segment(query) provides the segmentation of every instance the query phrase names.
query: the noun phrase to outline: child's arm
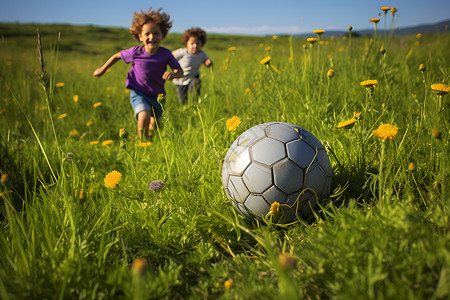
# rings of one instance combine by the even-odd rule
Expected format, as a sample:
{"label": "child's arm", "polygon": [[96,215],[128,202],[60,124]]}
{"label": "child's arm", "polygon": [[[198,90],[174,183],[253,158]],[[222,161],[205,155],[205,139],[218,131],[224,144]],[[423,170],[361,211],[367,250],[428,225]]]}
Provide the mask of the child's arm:
{"label": "child's arm", "polygon": [[173,55],[175,59],[179,61],[184,55],[183,48],[179,48],[179,49],[172,51],[172,55]]}
{"label": "child's arm", "polygon": [[209,59],[206,59],[204,63],[206,67],[212,67],[213,63],[211,59],[207,58]]}
{"label": "child's arm", "polygon": [[173,72],[167,71],[163,74],[162,78],[165,80],[172,80],[176,78],[180,78],[183,77],[183,71],[180,67],[180,69],[173,69]]}
{"label": "child's arm", "polygon": [[94,71],[93,75],[98,78],[102,76],[108,69],[120,60],[121,60],[121,56],[120,52],[115,53],[117,54],[112,55],[104,65]]}

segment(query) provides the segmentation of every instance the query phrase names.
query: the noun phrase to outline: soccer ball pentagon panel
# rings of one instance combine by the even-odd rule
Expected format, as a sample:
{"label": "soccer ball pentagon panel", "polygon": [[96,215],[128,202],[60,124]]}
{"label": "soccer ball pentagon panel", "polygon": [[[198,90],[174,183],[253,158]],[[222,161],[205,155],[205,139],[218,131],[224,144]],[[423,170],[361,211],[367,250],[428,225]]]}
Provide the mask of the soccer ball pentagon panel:
{"label": "soccer ball pentagon panel", "polygon": [[268,214],[274,201],[279,203],[280,211],[276,213],[276,220],[283,223],[290,223],[299,219],[306,219],[310,216],[317,205],[317,201],[328,196],[330,189],[333,172],[325,148],[315,136],[306,130],[296,125],[280,122],[273,122],[257,125],[245,131],[231,145],[225,157],[222,170],[222,181],[226,195],[231,201],[236,210],[248,218],[259,219]]}

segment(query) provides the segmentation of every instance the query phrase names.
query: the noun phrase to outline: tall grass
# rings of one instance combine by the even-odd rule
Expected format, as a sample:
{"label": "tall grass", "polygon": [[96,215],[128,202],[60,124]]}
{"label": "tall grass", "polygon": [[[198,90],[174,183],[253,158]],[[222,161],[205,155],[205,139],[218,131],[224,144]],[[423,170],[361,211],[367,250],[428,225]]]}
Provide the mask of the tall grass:
{"label": "tall grass", "polygon": [[[448,33],[396,37],[377,33],[376,37],[329,38],[322,36],[321,42],[310,46],[305,39],[290,37],[235,37],[211,35],[205,49],[215,64],[214,71],[202,70],[202,94],[199,100],[190,99],[187,105],[179,107],[174,86],[166,83],[167,97],[162,127],[151,145],[140,145],[124,82],[128,66],[118,63],[100,80],[90,74],[113,51],[133,45],[125,30],[89,27],[62,27],[59,40],[57,26],[41,29],[43,52],[50,90],[43,90],[41,85],[43,72],[36,49],[35,29],[14,25],[20,36],[6,36],[1,45],[0,159],[1,183],[0,294],[2,299],[42,298],[69,299],[186,299],[249,299],[358,298],[443,299],[449,296],[450,248],[448,213],[450,206],[448,198],[448,95],[438,97],[429,89],[432,83],[448,83]],[[271,121],[282,121],[300,125],[318,137],[327,148],[334,171],[331,197],[321,200],[321,208],[309,224],[302,222],[289,226],[249,221],[235,212],[222,191],[220,175],[225,153],[238,134],[255,125]],[[382,141],[372,134],[382,123],[396,125],[400,129],[393,140]],[[104,184],[105,175],[114,170],[123,174],[117,186],[109,190]],[[228,132],[224,122],[233,115],[241,116],[242,122],[236,132]],[[171,49],[181,47],[180,35],[170,33],[164,45]],[[361,113],[352,129],[337,128],[337,124],[353,117],[354,112]],[[126,150],[120,147],[119,128],[124,128],[131,134],[126,140]],[[152,180],[161,180],[166,183],[162,191],[149,191]],[[359,83],[371,79],[379,82],[370,93]],[[99,39],[99,30],[104,38],[95,52],[88,52]],[[270,54],[272,68],[259,62]],[[334,77],[326,77],[330,67],[335,71]],[[419,71],[419,64],[427,66],[424,72]]]}

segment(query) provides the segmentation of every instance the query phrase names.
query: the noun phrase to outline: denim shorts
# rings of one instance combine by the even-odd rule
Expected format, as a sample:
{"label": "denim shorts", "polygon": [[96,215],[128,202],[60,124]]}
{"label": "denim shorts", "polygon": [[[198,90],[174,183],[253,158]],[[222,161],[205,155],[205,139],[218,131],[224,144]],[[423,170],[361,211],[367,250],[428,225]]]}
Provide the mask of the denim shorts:
{"label": "denim shorts", "polygon": [[130,90],[130,102],[134,110],[134,115],[136,119],[139,113],[143,111],[149,111],[154,115],[156,119],[159,119],[162,115],[163,110],[160,104],[157,100],[157,97],[151,97],[139,91],[134,90]]}

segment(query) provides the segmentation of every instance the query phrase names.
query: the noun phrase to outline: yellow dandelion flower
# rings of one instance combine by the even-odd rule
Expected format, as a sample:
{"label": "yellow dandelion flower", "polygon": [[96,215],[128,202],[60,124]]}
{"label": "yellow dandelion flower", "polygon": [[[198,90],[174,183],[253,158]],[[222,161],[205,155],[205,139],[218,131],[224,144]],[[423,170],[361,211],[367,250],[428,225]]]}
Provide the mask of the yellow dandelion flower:
{"label": "yellow dandelion flower", "polygon": [[157,99],[158,103],[160,103],[164,108],[166,101],[166,99],[165,94],[158,94]]}
{"label": "yellow dandelion flower", "polygon": [[424,65],[425,64],[420,64],[419,67],[419,71],[423,72],[421,73],[425,72],[426,68]]}
{"label": "yellow dandelion flower", "polygon": [[278,213],[280,209],[280,204],[276,201],[272,203],[271,206],[270,211],[272,215],[274,215]]}
{"label": "yellow dandelion flower", "polygon": [[356,123],[357,122],[356,118],[352,118],[350,119],[349,119],[343,122],[339,123],[337,127],[340,128],[346,129],[350,129],[353,128],[353,127]]}
{"label": "yellow dandelion flower", "polygon": [[93,126],[93,121],[88,121],[86,124],[87,127],[91,126],[92,124]]}
{"label": "yellow dandelion flower", "polygon": [[113,140],[106,140],[102,142],[102,146],[107,146],[113,144]]}
{"label": "yellow dandelion flower", "polygon": [[384,6],[380,8],[384,13],[385,15],[390,9],[390,7]]}
{"label": "yellow dandelion flower", "polygon": [[361,86],[368,88],[373,88],[371,87],[376,86],[378,85],[378,81],[376,80],[365,80],[360,83]]}
{"label": "yellow dandelion flower", "polygon": [[84,195],[84,191],[85,190],[81,189],[79,195],[79,197],[81,200],[84,199],[85,193]]}
{"label": "yellow dandelion flower", "polygon": [[276,40],[276,39],[279,37],[275,35],[271,37],[273,38],[272,39]]}
{"label": "yellow dandelion flower", "polygon": [[58,119],[62,119],[68,116],[67,115],[66,113],[65,113],[60,115],[59,114]]}
{"label": "yellow dandelion flower", "polygon": [[128,137],[128,132],[123,128],[122,127],[119,131],[119,137],[125,139]]}
{"label": "yellow dandelion flower", "polygon": [[143,258],[138,258],[133,261],[131,266],[131,270],[136,273],[141,274],[145,272],[148,266],[147,259]]}
{"label": "yellow dandelion flower", "polygon": [[229,131],[233,131],[237,129],[241,122],[241,118],[236,116],[234,116],[230,118],[226,121],[226,127]]}
{"label": "yellow dandelion flower", "polygon": [[125,91],[124,92],[128,94],[129,92],[130,94],[130,90],[129,89],[125,89]]}
{"label": "yellow dandelion flower", "polygon": [[323,30],[313,30],[313,33],[317,34],[318,36],[322,35],[325,31]]}
{"label": "yellow dandelion flower", "polygon": [[417,35],[416,33],[416,38],[419,39],[423,36],[422,33],[418,33]]}
{"label": "yellow dandelion flower", "polygon": [[375,24],[376,24],[381,20],[378,18],[373,18],[369,20],[371,22]]}
{"label": "yellow dandelion flower", "polygon": [[94,106],[92,107],[96,108],[102,105],[102,102],[98,102],[92,105]]}
{"label": "yellow dandelion flower", "polygon": [[64,83],[62,82],[58,83],[56,83],[56,87],[63,87],[64,85]]}
{"label": "yellow dandelion flower", "polygon": [[349,32],[350,30],[351,32],[353,28],[350,24],[348,27]]}
{"label": "yellow dandelion flower", "polygon": [[335,72],[333,69],[329,69],[327,73],[327,76],[330,78],[334,76]]}
{"label": "yellow dandelion flower", "polygon": [[391,139],[395,138],[396,135],[398,131],[398,129],[396,126],[389,124],[382,124],[375,130],[373,132],[375,136],[383,140]]}
{"label": "yellow dandelion flower", "polygon": [[0,110],[0,114],[4,114],[2,113],[6,112],[6,108],[4,108]]}
{"label": "yellow dandelion flower", "polygon": [[39,109],[42,110],[46,110],[48,108],[45,106],[43,106]]}
{"label": "yellow dandelion flower", "polygon": [[233,46],[234,47],[230,47],[229,46],[228,51],[232,52],[236,50],[237,48]]}
{"label": "yellow dandelion flower", "polygon": [[79,96],[78,95],[74,95],[73,97],[73,101],[76,102],[80,101],[79,100]]}
{"label": "yellow dandelion flower", "polygon": [[80,134],[79,133],[77,130],[73,130],[69,132],[70,137],[71,136],[75,136]]}
{"label": "yellow dandelion flower", "polygon": [[264,58],[259,62],[264,65],[265,64],[269,64],[271,59],[271,56],[268,56]]}
{"label": "yellow dandelion flower", "polygon": [[8,98],[4,98],[3,100],[4,102],[8,102],[10,100]]}
{"label": "yellow dandelion flower", "polygon": [[441,137],[441,132],[439,130],[435,129],[433,130],[432,131],[432,136],[437,139],[440,139]]}
{"label": "yellow dandelion flower", "polygon": [[99,141],[90,141],[90,145],[95,145],[99,144]]}
{"label": "yellow dandelion flower", "polygon": [[224,282],[224,286],[226,290],[230,290],[233,284],[232,280],[227,280]]}
{"label": "yellow dandelion flower", "polygon": [[409,172],[410,171],[414,171],[416,169],[416,165],[415,164],[411,162],[408,167]]}
{"label": "yellow dandelion flower", "polygon": [[432,90],[435,94],[440,96],[448,94],[450,91],[450,87],[444,84],[432,84],[431,87]]}
{"label": "yellow dandelion flower", "polygon": [[265,44],[261,43],[259,45],[260,48],[264,47],[264,45]]}
{"label": "yellow dandelion flower", "polygon": [[265,49],[266,51],[270,51],[271,49],[270,45],[269,47],[268,45]]}
{"label": "yellow dandelion flower", "polygon": [[357,111],[353,112],[353,118],[360,119],[361,117],[361,112],[355,112]]}
{"label": "yellow dandelion flower", "polygon": [[318,41],[318,38],[307,38],[307,42],[311,42],[309,43],[313,44]]}
{"label": "yellow dandelion flower", "polygon": [[392,15],[393,17],[398,10],[397,8],[393,7],[392,6],[390,10]]}
{"label": "yellow dandelion flower", "polygon": [[8,180],[8,175],[5,173],[3,173],[0,178],[0,182],[2,183],[6,183]]}
{"label": "yellow dandelion flower", "polygon": [[113,170],[105,176],[104,181],[105,186],[108,188],[112,189],[116,187],[119,182],[122,175],[121,173],[115,170]]}
{"label": "yellow dandelion flower", "polygon": [[138,144],[138,147],[148,147],[153,143],[149,142],[142,142]]}

